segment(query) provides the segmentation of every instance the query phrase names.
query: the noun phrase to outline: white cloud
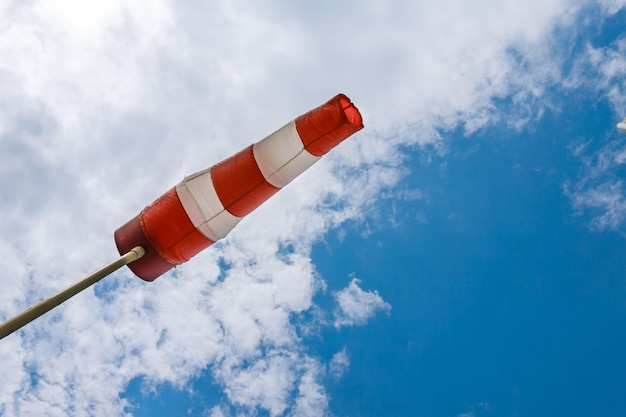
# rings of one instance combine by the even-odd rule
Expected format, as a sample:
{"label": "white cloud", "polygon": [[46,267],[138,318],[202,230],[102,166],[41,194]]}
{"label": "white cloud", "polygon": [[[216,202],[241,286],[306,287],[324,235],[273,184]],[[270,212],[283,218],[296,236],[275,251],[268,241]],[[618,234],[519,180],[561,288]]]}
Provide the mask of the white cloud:
{"label": "white cloud", "polygon": [[345,347],[342,350],[334,354],[328,366],[330,376],[334,379],[340,379],[348,369],[350,365],[350,360]]}
{"label": "white cloud", "polygon": [[392,306],[385,302],[377,291],[365,291],[360,288],[358,284],[360,281],[354,277],[347,287],[339,291],[334,294],[338,307],[335,313],[335,327],[362,325],[366,323],[368,319],[380,311],[389,312]]}
{"label": "white cloud", "polygon": [[298,392],[294,409],[291,415],[299,417],[304,417],[316,415],[328,415],[328,397],[323,386],[319,382],[321,371],[320,365],[315,361],[309,360],[304,363],[304,372],[298,385]]}
{"label": "white cloud", "polygon": [[[626,115],[626,60],[625,56],[626,50],[626,38],[620,37],[607,46],[597,47],[587,44],[583,53],[574,60],[573,67],[564,82],[565,87],[573,88],[588,88],[606,96],[618,115]],[[622,118],[616,119],[615,124]]]}
{"label": "white cloud", "polygon": [[232,374],[218,376],[229,380],[227,391],[230,400],[236,405],[243,406],[253,410],[257,407],[268,410],[271,416],[282,415],[287,406],[293,385],[296,379],[291,367],[294,360],[279,354],[271,354],[258,359],[248,368],[235,368]]}
{"label": "white cloud", "polygon": [[586,214],[590,216],[590,225],[597,230],[610,230],[626,234],[626,187],[619,176],[626,162],[624,155],[626,151],[626,143],[621,134],[616,134],[617,139],[612,140],[597,150],[593,150],[591,141],[572,147],[572,155],[579,159],[582,164],[581,174],[576,182],[567,182],[564,186],[564,192],[570,199],[575,210],[580,214]]}
{"label": "white cloud", "polygon": [[571,193],[570,194],[574,207],[579,210],[590,211],[593,217],[591,223],[597,230],[611,230],[624,232],[624,226],[626,226],[626,202],[625,187],[621,181],[605,182],[592,188],[584,189]]}
{"label": "white cloud", "polygon": [[[606,129],[610,132],[603,138],[577,138],[570,147],[572,156],[580,160],[582,167],[577,179],[564,183],[564,192],[570,199],[574,208],[578,214],[587,214],[590,218],[590,225],[597,230],[609,230],[626,233],[626,190],[620,178],[620,173],[626,160],[626,143],[621,134],[617,133],[615,126],[626,114],[626,39],[622,36],[605,46],[594,47],[591,43],[584,45],[584,52],[572,58],[572,65],[563,82],[564,88],[572,90],[579,89],[591,91],[596,95],[604,96],[615,112],[615,118],[607,121]],[[625,5],[622,0],[614,1],[599,1],[600,6],[607,15],[615,14]],[[607,144],[598,147],[598,142]]]}
{"label": "white cloud", "polygon": [[[343,90],[364,113],[366,130],[339,148],[244,221],[224,242],[150,285],[139,281],[124,270],[0,343],[0,357],[7,374],[0,387],[0,412],[4,415],[123,415],[126,402],[118,396],[132,379],[142,375],[149,385],[167,382],[181,388],[208,366],[231,403],[211,406],[212,415],[227,415],[231,405],[244,413],[262,408],[271,414],[322,415],[328,411],[328,397],[321,382],[325,364],[307,354],[290,318],[314,308],[312,296],[325,286],[311,259],[311,245],[347,219],[365,219],[381,194],[402,179],[402,145],[440,146],[439,129],[462,125],[469,131],[502,118],[492,99],[515,93],[518,107],[533,105],[557,71],[543,59],[551,52],[543,38],[578,9],[563,1],[441,1],[435,7],[417,2],[324,2],[309,10],[288,2],[220,1],[216,2],[118,1],[77,2],[73,1],[8,1],[0,5],[0,115],[0,226],[1,274],[0,316],[4,318],[63,288],[107,262],[116,254],[111,232],[188,173],[204,168],[267,134],[299,114]],[[373,314],[390,308],[375,291],[363,291],[355,280],[338,294],[337,326],[363,324]],[[230,267],[220,272],[219,260]]]}
{"label": "white cloud", "polygon": [[626,6],[626,2],[623,0],[600,0],[599,2],[605,9],[608,14],[615,14],[621,9]]}

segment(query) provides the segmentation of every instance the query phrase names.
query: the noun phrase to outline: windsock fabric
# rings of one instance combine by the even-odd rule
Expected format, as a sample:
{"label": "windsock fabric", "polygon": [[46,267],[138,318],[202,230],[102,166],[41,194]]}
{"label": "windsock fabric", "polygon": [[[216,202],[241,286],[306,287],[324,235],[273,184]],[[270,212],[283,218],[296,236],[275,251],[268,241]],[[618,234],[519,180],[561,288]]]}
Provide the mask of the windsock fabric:
{"label": "windsock fabric", "polygon": [[175,266],[184,262],[229,233],[241,219],[294,179],[342,141],[363,128],[362,117],[358,110],[345,95],[339,94],[324,104],[300,116],[264,139],[205,170],[188,176],[148,206],[138,215],[116,230],[114,235],[118,251],[123,255],[135,246],[142,246],[145,250],[144,257],[127,265],[137,276],[146,281],[152,281]]}

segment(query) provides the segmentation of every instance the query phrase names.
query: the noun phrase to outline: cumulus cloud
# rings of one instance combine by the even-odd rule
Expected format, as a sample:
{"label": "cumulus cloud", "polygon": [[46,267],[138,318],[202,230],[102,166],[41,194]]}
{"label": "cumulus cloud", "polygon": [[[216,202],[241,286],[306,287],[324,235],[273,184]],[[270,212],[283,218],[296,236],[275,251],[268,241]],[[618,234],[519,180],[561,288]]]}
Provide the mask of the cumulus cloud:
{"label": "cumulus cloud", "polygon": [[[469,2],[445,0],[434,6],[413,2],[326,2],[311,8],[282,1],[260,3],[247,0],[207,2],[119,1],[52,1],[10,1],[0,4],[0,185],[3,191],[0,201],[0,270],[0,317],[6,318],[77,280],[115,257],[112,231],[186,175],[219,161],[341,91],[347,93],[364,113],[366,130],[344,144],[243,221],[226,240],[153,283],[145,284],[123,270],[0,343],[0,360],[6,372],[0,388],[0,412],[4,415],[126,415],[133,411],[119,393],[137,376],[153,387],[165,382],[181,388],[206,368],[224,392],[228,403],[209,406],[210,415],[252,414],[259,409],[272,415],[325,415],[330,400],[322,383],[326,364],[306,351],[292,319],[315,308],[313,298],[325,285],[311,258],[312,245],[346,220],[366,218],[382,194],[402,180],[405,146],[441,146],[440,130],[463,126],[468,132],[503,118],[493,99],[513,94],[519,109],[530,109],[559,69],[546,58],[552,50],[544,40],[556,25],[566,25],[578,9],[563,0]],[[374,314],[391,308],[375,290],[363,291],[356,279],[337,294],[336,326],[362,325]],[[535,110],[516,112],[522,124]],[[340,355],[332,362],[337,369],[345,360]]]}
{"label": "cumulus cloud", "polygon": [[354,277],[347,287],[335,293],[334,295],[338,306],[335,312],[335,327],[360,325],[365,324],[368,319],[380,311],[389,312],[392,306],[385,302],[377,291],[364,291],[358,285],[360,281]]}

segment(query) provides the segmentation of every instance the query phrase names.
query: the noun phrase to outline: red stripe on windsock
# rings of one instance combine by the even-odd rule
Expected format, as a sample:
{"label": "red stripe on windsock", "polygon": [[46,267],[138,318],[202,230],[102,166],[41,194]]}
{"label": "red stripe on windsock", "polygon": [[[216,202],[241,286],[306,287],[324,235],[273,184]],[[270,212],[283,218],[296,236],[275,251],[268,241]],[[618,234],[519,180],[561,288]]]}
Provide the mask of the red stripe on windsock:
{"label": "red stripe on windsock", "polygon": [[253,152],[253,144],[233,156],[213,166],[210,171],[214,187],[219,198],[226,210],[235,216],[242,217],[248,214],[277,192],[279,188],[273,186],[266,181],[257,164]]}
{"label": "red stripe on windsock", "polygon": [[202,250],[214,243],[193,226],[180,201],[174,187],[168,191],[147,207],[138,215],[116,230],[114,236],[119,253],[124,254],[136,246],[142,246],[145,250],[145,256],[127,265],[137,276],[146,281],[152,281],[177,265],[185,262]]}
{"label": "red stripe on windsock", "polygon": [[315,156],[323,156],[334,147],[354,133],[363,128],[362,118],[358,110],[353,104],[348,97],[342,94],[339,94],[324,104],[298,117],[295,122],[297,130],[306,150]]}
{"label": "red stripe on windsock", "polygon": [[185,262],[202,250],[214,243],[197,230],[186,213],[178,197],[175,186],[149,206],[144,209],[140,215],[140,221],[142,229],[152,245],[163,259],[174,265]]}

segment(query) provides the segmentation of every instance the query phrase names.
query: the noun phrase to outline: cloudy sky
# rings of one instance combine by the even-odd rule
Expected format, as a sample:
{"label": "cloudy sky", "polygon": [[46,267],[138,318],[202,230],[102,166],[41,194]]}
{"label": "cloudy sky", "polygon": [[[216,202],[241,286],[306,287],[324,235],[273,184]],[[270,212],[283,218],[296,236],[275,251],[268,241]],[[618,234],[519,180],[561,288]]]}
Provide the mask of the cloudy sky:
{"label": "cloudy sky", "polygon": [[437,417],[622,415],[626,407],[626,261],[626,138],[614,126],[626,113],[626,1],[615,0],[569,2],[558,0],[321,1],[312,6],[285,1],[145,1],[3,0],[0,5],[0,319],[7,319],[116,258],[113,231],[185,176],[222,160],[340,92],[347,94],[363,113],[365,128],[242,221],[227,238],[153,283],[144,283],[125,268],[0,343],[0,416],[428,416]]}

